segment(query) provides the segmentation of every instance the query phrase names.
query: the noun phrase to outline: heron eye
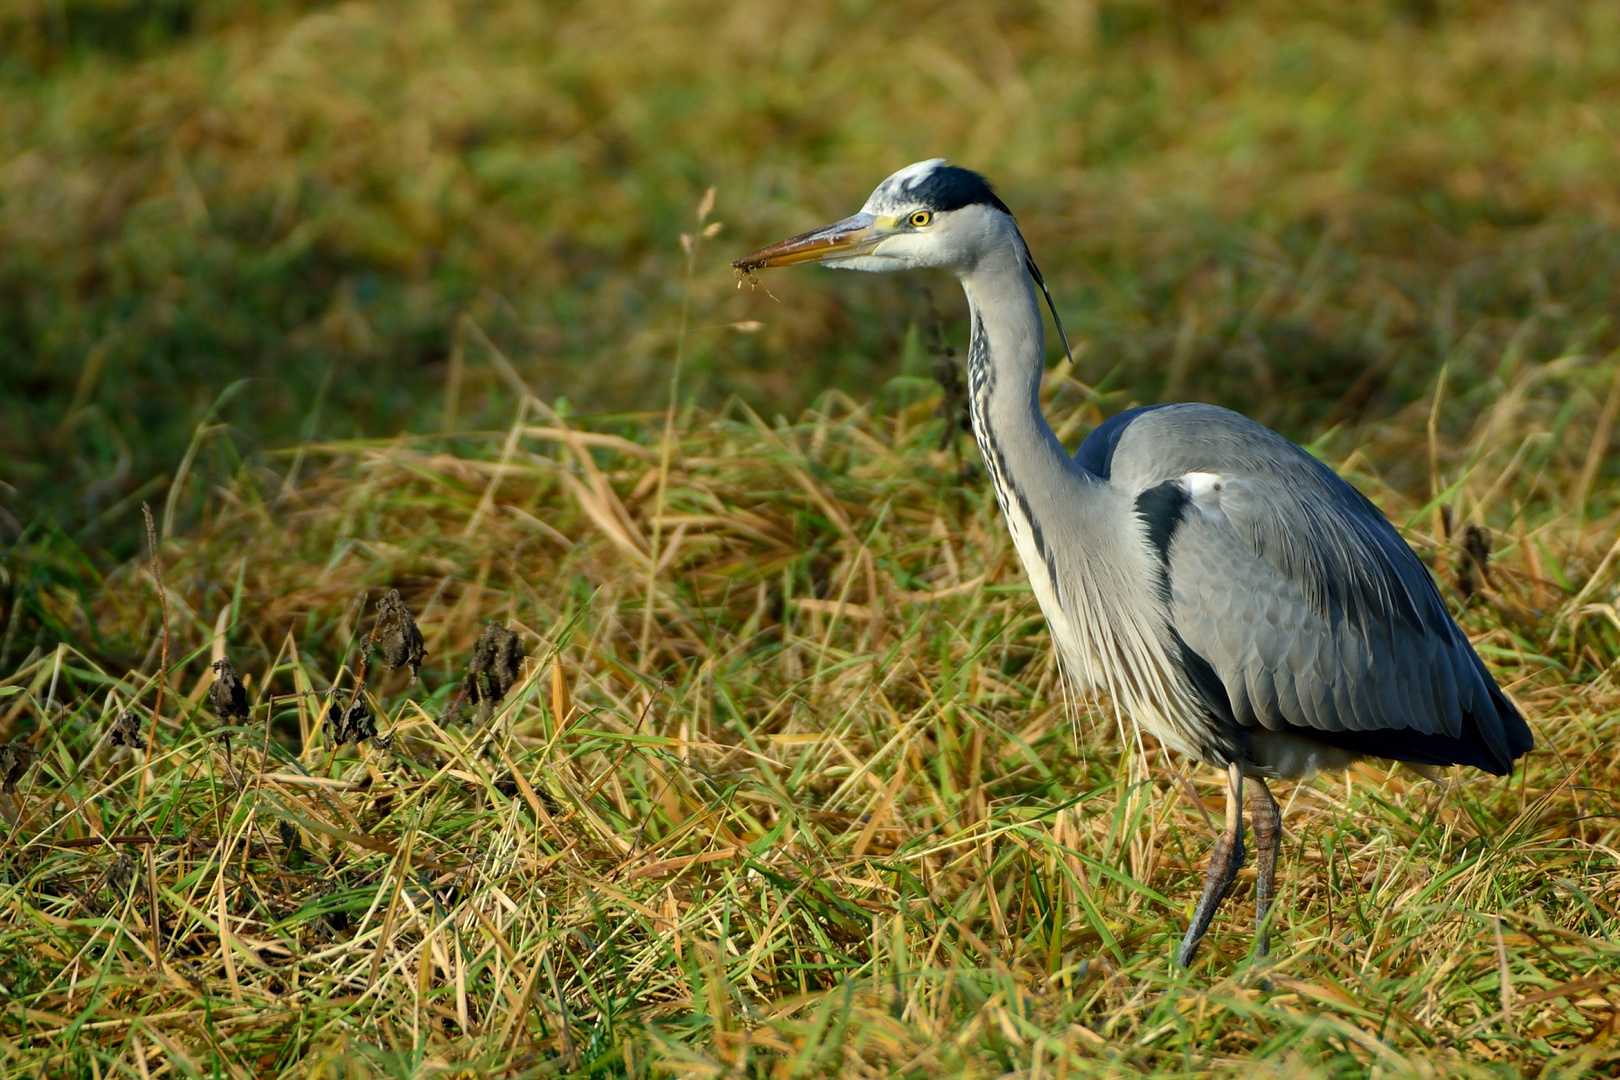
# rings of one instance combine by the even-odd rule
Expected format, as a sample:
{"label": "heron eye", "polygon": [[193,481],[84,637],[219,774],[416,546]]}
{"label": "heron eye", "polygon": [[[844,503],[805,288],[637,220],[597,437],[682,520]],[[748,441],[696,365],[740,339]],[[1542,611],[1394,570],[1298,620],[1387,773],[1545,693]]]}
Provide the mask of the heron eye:
{"label": "heron eye", "polygon": [[909,218],[909,223],[914,227],[920,228],[929,225],[933,216],[931,212],[926,210],[919,210],[912,213]]}

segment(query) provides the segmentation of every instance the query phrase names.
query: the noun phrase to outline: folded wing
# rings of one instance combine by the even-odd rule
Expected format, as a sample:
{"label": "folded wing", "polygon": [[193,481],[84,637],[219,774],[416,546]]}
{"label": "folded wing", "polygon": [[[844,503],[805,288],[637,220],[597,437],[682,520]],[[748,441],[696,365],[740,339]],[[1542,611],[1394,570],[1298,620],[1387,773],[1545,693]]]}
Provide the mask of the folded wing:
{"label": "folded wing", "polygon": [[1118,482],[1137,485],[1139,514],[1164,559],[1169,617],[1210,711],[1242,727],[1294,732],[1354,752],[1430,765],[1468,764],[1501,774],[1533,743],[1523,719],[1495,684],[1448,610],[1428,571],[1377,508],[1325,466],[1280,436],[1232,413],[1206,406],[1178,406],[1146,412],[1113,437],[1109,464]]}

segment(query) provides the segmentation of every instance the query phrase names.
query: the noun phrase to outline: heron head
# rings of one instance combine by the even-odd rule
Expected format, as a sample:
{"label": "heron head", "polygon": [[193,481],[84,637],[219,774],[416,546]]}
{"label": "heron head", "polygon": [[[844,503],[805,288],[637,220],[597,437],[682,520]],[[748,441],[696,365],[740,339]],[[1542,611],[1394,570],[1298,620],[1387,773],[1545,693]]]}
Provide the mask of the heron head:
{"label": "heron head", "polygon": [[882,272],[925,267],[940,267],[961,272],[974,266],[985,251],[1019,235],[1011,214],[983,176],[936,158],[910,165],[881,182],[858,214],[761,249],[732,264],[743,271],[813,262],[835,268]]}

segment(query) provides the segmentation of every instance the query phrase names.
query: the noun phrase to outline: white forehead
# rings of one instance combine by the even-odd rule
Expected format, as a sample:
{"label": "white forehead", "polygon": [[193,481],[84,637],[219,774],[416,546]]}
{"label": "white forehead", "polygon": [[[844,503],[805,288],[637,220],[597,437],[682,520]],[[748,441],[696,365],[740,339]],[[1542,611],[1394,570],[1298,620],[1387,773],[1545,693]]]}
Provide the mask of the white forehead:
{"label": "white forehead", "polygon": [[863,212],[876,214],[899,206],[909,205],[908,194],[948,161],[944,158],[932,158],[909,165],[893,174],[880,183],[862,208]]}

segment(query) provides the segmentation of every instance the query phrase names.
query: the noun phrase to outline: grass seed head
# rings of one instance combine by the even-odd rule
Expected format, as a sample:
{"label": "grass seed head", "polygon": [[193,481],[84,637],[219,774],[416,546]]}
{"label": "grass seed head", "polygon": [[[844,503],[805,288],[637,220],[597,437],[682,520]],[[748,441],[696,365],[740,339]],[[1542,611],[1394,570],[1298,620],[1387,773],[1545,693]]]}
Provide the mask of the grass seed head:
{"label": "grass seed head", "polygon": [[245,723],[249,717],[249,707],[243,685],[228,658],[222,658],[211,665],[216,677],[209,689],[209,698],[218,718],[222,722]]}
{"label": "grass seed head", "polygon": [[387,667],[392,671],[408,665],[413,684],[427,655],[424,638],[410,611],[403,601],[397,589],[391,589],[379,603],[374,639],[382,646]]}

